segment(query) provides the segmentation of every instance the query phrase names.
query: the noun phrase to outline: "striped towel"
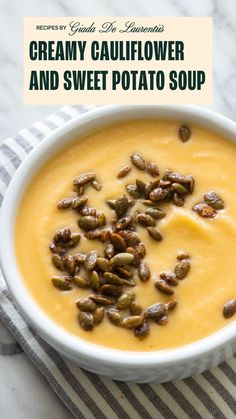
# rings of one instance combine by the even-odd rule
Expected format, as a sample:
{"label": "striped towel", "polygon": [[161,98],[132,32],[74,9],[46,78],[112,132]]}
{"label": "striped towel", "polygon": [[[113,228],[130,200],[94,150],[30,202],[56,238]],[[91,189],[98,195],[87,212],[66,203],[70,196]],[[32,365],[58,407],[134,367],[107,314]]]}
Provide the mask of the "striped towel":
{"label": "striped towel", "polygon": [[[207,372],[181,381],[161,384],[131,384],[112,381],[81,369],[60,355],[48,344],[43,340],[24,322],[7,291],[3,279],[0,278],[0,317],[11,331],[27,355],[41,371],[57,394],[76,418],[117,419],[137,419],[141,418],[150,419],[163,418],[174,419],[203,418],[232,419],[236,417],[236,357]],[[44,138],[59,126],[81,113],[88,111],[92,107],[78,106],[71,107],[66,106],[43,121],[36,123],[3,142],[0,148],[0,201],[13,174],[27,154]]]}

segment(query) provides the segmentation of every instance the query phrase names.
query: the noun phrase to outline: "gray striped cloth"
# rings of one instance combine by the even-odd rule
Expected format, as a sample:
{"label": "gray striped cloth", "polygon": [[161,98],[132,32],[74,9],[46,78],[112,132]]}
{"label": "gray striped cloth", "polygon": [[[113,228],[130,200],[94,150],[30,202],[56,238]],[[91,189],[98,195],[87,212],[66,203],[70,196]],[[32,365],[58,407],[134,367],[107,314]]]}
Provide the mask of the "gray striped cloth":
{"label": "gray striped cloth", "polygon": [[[236,417],[236,356],[219,366],[200,375],[189,378],[182,381],[159,384],[129,384],[116,381],[112,381],[81,369],[60,355],[48,344],[37,335],[23,320],[7,291],[4,281],[0,277],[0,317],[15,337],[25,352],[46,378],[53,389],[76,418],[101,419],[109,418],[136,419],[142,418],[149,419],[154,418],[183,419],[194,418],[198,419],[205,418],[230,419]],[[89,107],[82,106],[66,107],[42,121],[36,123],[3,142],[0,148],[0,200],[2,200],[8,184],[15,171],[27,154],[42,140],[55,129],[79,114],[88,111]]]}

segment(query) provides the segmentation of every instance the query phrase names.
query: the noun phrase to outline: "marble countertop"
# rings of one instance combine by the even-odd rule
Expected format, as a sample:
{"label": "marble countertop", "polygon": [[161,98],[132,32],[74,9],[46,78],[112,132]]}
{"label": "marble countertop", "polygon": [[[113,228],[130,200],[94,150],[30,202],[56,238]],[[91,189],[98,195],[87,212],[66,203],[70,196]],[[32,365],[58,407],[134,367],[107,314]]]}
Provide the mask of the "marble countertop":
{"label": "marble countertop", "polygon": [[[235,22],[236,18],[236,4],[231,0],[200,0],[196,2],[185,0],[91,0],[82,3],[75,0],[53,0],[44,2],[42,9],[42,1],[38,0],[31,1],[7,0],[0,0],[0,56],[1,60],[0,73],[0,141],[35,121],[58,109],[56,106],[24,106],[22,89],[23,81],[22,59],[23,41],[23,16],[91,16],[96,15],[107,16],[111,15],[124,16],[213,16],[214,28],[214,64],[213,71],[214,99],[211,108],[235,120],[236,104],[236,56],[235,52],[236,36]],[[71,415],[50,388],[48,384],[39,372],[26,357],[19,346],[14,340],[4,326],[0,324],[0,418],[15,419],[21,419],[32,418],[36,419],[47,418],[69,419]]]}

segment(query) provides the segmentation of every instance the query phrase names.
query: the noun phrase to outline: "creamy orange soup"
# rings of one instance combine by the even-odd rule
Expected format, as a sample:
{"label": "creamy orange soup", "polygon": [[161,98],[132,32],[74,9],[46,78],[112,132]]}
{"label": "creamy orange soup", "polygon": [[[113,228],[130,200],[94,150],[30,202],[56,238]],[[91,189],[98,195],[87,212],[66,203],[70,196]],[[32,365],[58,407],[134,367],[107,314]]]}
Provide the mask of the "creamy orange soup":
{"label": "creamy orange soup", "polygon": [[[71,334],[100,345],[124,350],[147,351],[176,347],[196,341],[207,336],[225,326],[235,318],[225,319],[222,314],[223,305],[228,300],[236,296],[236,199],[235,173],[236,151],[235,145],[215,133],[198,126],[191,126],[192,134],[190,140],[184,143],[179,140],[178,135],[179,122],[158,120],[141,120],[127,122],[102,128],[85,136],[67,147],[47,163],[33,179],[23,198],[19,209],[15,227],[15,247],[19,268],[26,285],[38,305],[61,327]],[[146,181],[150,181],[152,176],[133,167],[129,174],[122,179],[117,179],[117,172],[124,166],[130,163],[130,155],[134,152],[139,152],[147,161],[156,162],[162,174],[165,169],[170,168],[175,171],[194,176],[196,183],[194,193],[187,196],[184,207],[178,207],[172,204],[165,205],[167,216],[156,223],[164,239],[159,242],[153,240],[147,233],[145,228],[137,225],[137,231],[146,247],[147,253],[145,259],[151,270],[151,279],[144,283],[137,279],[137,286],[131,290],[136,293],[136,302],[144,308],[156,302],[167,302],[171,298],[156,289],[153,282],[159,278],[160,271],[173,271],[176,261],[177,251],[184,250],[191,255],[191,269],[187,276],[173,291],[179,305],[170,313],[168,322],[164,327],[150,321],[150,334],[143,340],[137,339],[131,331],[111,324],[107,318],[90,332],[84,331],[78,324],[78,309],[74,303],[79,297],[91,294],[91,290],[81,289],[75,286],[71,291],[63,292],[55,288],[51,282],[52,276],[61,274],[53,265],[48,245],[56,230],[68,226],[74,231],[80,231],[77,224],[78,216],[72,209],[58,210],[56,204],[62,198],[76,195],[72,187],[72,180],[81,173],[88,171],[94,171],[102,185],[102,191],[96,191],[91,187],[87,187],[85,193],[88,197],[89,206],[102,210],[110,221],[112,212],[106,203],[106,199],[118,199],[124,191],[125,185],[135,183],[135,179],[140,177]],[[204,193],[211,190],[218,192],[225,202],[225,209],[217,212],[217,216],[212,219],[202,218],[192,210],[193,205],[201,201]],[[103,257],[104,245],[98,241],[90,241],[83,238],[77,247],[70,253],[81,252],[97,249]]]}

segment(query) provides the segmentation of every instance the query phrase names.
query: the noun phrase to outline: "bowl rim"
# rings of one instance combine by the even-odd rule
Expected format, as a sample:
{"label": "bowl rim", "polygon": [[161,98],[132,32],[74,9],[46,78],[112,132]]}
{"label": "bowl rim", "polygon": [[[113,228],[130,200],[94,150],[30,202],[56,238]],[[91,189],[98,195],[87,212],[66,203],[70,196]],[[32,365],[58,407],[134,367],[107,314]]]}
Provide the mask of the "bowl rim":
{"label": "bowl rim", "polygon": [[[236,123],[227,118],[208,109],[195,106],[182,106],[138,105],[134,106],[122,105],[109,105],[90,110],[83,115],[79,115],[58,128],[38,144],[28,155],[15,173],[5,194],[1,208],[0,227],[1,234],[0,241],[0,259],[3,272],[8,288],[23,316],[39,334],[60,351],[73,357],[99,362],[105,365],[119,365],[137,367],[165,365],[171,365],[201,357],[212,351],[217,349],[236,339],[236,333],[235,322],[231,322],[223,328],[204,338],[186,345],[171,349],[148,351],[132,351],[120,350],[98,345],[68,333],[47,316],[33,298],[25,285],[17,266],[14,249],[14,234],[15,218],[21,197],[27,187],[27,183],[31,177],[27,175],[30,171],[37,172],[38,168],[34,169],[38,163],[43,164],[42,160],[45,156],[61,139],[60,144],[63,145],[63,137],[87,124],[107,118],[111,115],[121,115],[120,121],[132,119],[136,115],[140,116],[157,113],[162,117],[169,119],[188,119],[197,120],[199,124],[208,125],[222,132],[236,142]],[[16,194],[15,191],[22,192]]]}

